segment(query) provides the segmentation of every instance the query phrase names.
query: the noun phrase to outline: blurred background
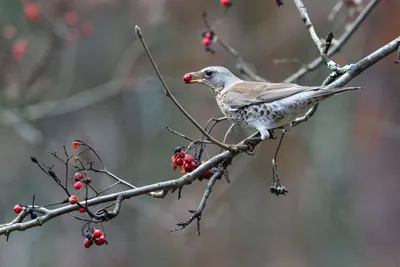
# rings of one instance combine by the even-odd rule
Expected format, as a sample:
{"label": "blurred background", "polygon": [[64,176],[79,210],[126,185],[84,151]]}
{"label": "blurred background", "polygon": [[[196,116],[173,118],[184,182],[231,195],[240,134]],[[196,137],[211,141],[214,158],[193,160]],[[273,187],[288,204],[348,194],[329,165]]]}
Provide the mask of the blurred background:
{"label": "blurred background", "polygon": [[[163,93],[163,89],[134,33],[134,25],[140,25],[153,56],[176,98],[202,125],[211,117],[222,116],[212,95],[205,87],[183,85],[182,74],[211,65],[223,65],[237,73],[235,59],[217,44],[212,44],[215,54],[205,52],[200,33],[206,30],[201,15],[206,10],[211,21],[217,21],[216,33],[234,47],[259,75],[276,82],[284,80],[299,68],[299,63],[274,64],[275,58],[297,59],[305,64],[319,56],[292,1],[284,0],[284,7],[277,8],[274,0],[256,1],[234,0],[228,12],[221,18],[224,8],[217,0],[188,1],[176,0],[100,0],[72,1],[68,0],[16,1],[1,1],[0,74],[0,169],[0,222],[9,222],[15,217],[13,206],[18,203],[29,205],[35,192],[37,205],[61,201],[65,197],[60,188],[29,160],[34,155],[47,165],[56,164],[56,170],[62,173],[62,168],[48,152],[61,148],[64,143],[72,153],[71,142],[80,138],[95,147],[110,171],[136,185],[143,185],[179,177],[181,173],[172,171],[170,163],[173,147],[188,144],[165,129],[165,125],[193,137],[201,136]],[[80,222],[67,215],[51,220],[42,227],[13,233],[6,244],[4,236],[0,245],[0,266],[36,267],[63,266],[288,266],[400,266],[400,208],[399,150],[400,146],[399,67],[393,64],[397,55],[393,54],[361,74],[350,85],[367,85],[367,90],[337,96],[324,102],[311,120],[289,131],[278,157],[282,183],[290,192],[281,198],[270,194],[271,160],[278,140],[270,140],[257,147],[255,156],[242,155],[234,159],[229,171],[232,182],[218,181],[202,217],[202,235],[197,237],[195,224],[175,234],[168,231],[190,215],[186,210],[197,208],[206,182],[197,182],[185,188],[180,201],[174,193],[161,200],[143,196],[124,201],[120,216],[104,225],[110,246],[84,248]],[[400,1],[381,1],[339,53],[332,58],[340,64],[355,62],[398,36]],[[304,0],[311,18],[321,38],[331,31],[338,37],[367,1],[351,1],[355,6],[344,6],[333,22],[326,19],[336,4],[335,0]],[[305,85],[319,85],[330,72],[322,66],[295,82]],[[238,142],[253,132],[235,127],[228,139],[229,143]],[[103,188],[112,182],[105,176],[93,175],[94,187]],[[214,136],[221,140],[230,124],[224,122],[215,127]],[[218,149],[209,149],[210,154],[218,153]]]}

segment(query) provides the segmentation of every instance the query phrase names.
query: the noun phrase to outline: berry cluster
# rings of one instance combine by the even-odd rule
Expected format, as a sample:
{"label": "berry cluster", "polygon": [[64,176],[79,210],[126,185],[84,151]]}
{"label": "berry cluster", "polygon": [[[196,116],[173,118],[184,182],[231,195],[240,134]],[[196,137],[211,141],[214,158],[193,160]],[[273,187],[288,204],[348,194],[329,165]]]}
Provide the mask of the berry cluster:
{"label": "berry cluster", "polygon": [[206,31],[208,32],[203,32],[202,34],[203,40],[202,38],[202,43],[205,48],[206,51],[212,53],[216,52],[211,48],[211,44],[213,43],[215,35],[213,31]]}
{"label": "berry cluster", "polygon": [[82,183],[86,184],[90,184],[92,182],[92,178],[89,177],[85,178],[83,174],[79,172],[78,172],[73,175],[74,183],[75,181],[74,187],[76,190],[80,190],[82,187]]}
{"label": "berry cluster", "polygon": [[[68,8],[60,14],[63,18],[66,27],[67,25],[64,37],[70,41],[77,41],[80,36],[88,36],[92,34],[93,30],[93,25],[91,21],[87,19],[80,19],[78,13],[70,8]],[[17,35],[19,34],[17,29],[20,26],[6,25],[2,29],[2,33],[3,37],[7,40],[13,41],[11,48],[11,56],[15,61],[19,61],[23,58],[27,51],[28,47],[28,41],[24,39],[16,39]],[[28,22],[36,24],[46,22],[41,18],[43,17],[42,12],[39,7],[37,3],[31,0],[23,0],[22,3],[22,8],[24,17],[26,18]]]}
{"label": "berry cluster", "polygon": [[[184,152],[184,148],[179,146],[174,149],[174,153],[171,159],[171,163],[173,167],[173,170],[176,170],[178,166],[180,170],[183,173],[190,173],[203,163],[191,155],[187,154]],[[214,172],[215,174],[216,168],[212,168],[211,170],[207,170],[199,179],[200,180],[205,179],[209,179]]]}
{"label": "berry cluster", "polygon": [[105,236],[101,230],[93,228],[93,230],[92,231],[88,230],[86,231],[85,236],[84,243],[84,247],[87,248],[91,247],[93,244],[93,243],[99,246],[106,244],[108,244],[108,242]]}

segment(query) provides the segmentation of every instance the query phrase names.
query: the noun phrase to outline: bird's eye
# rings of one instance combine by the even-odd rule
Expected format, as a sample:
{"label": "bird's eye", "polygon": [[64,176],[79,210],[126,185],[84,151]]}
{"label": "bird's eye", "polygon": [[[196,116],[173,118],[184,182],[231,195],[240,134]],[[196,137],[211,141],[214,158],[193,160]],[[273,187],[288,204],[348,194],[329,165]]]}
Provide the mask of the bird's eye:
{"label": "bird's eye", "polygon": [[207,77],[211,77],[213,73],[214,72],[210,70],[206,70],[205,72],[205,76]]}

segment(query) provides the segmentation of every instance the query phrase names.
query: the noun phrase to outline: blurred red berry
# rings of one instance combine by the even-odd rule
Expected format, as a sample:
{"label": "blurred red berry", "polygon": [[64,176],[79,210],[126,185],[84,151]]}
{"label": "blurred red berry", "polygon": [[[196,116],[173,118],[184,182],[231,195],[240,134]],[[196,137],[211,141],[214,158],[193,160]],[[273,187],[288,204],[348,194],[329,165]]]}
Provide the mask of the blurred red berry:
{"label": "blurred red berry", "polygon": [[82,173],[78,172],[74,174],[74,180],[77,182],[83,179],[84,177]]}
{"label": "blurred red berry", "polygon": [[26,16],[30,21],[35,22],[39,20],[40,18],[40,10],[37,5],[36,3],[30,2],[26,2],[24,5],[23,9]]}
{"label": "blurred red berry", "polygon": [[72,142],[72,147],[75,149],[79,147],[80,146],[80,142],[76,141]]}
{"label": "blurred red berry", "polygon": [[205,46],[209,46],[211,42],[212,41],[208,38],[204,37],[202,40],[202,44]]}
{"label": "blurred red berry", "polygon": [[84,36],[87,36],[92,34],[93,30],[93,26],[92,22],[86,20],[82,22],[79,28],[80,29],[80,33]]}
{"label": "blurred red berry", "polygon": [[74,188],[78,190],[82,188],[82,183],[79,181],[74,184]]}
{"label": "blurred red berry", "polygon": [[23,209],[21,205],[18,204],[14,206],[14,212],[18,214],[21,213]]}
{"label": "blurred red berry", "polygon": [[84,247],[87,248],[88,248],[93,245],[93,241],[87,238],[85,238],[84,243]]}
{"label": "blurred red berry", "polygon": [[64,14],[64,22],[68,25],[70,26],[76,24],[79,18],[77,13],[73,11],[70,11]]}
{"label": "blurred red berry", "polygon": [[26,52],[28,46],[28,42],[29,41],[20,39],[15,41],[14,42],[12,46],[12,56],[14,60],[21,60]]}
{"label": "blurred red berry", "polygon": [[87,184],[90,184],[92,182],[92,178],[89,177],[83,180],[83,182]]}
{"label": "blurred red berry", "polygon": [[69,203],[71,204],[75,204],[79,201],[78,200],[77,196],[73,195],[71,195],[68,200]]}
{"label": "blurred red berry", "polygon": [[204,38],[206,38],[212,40],[213,38],[213,36],[211,32],[206,32],[204,36]]}
{"label": "blurred red berry", "polygon": [[95,231],[93,233],[93,237],[96,238],[100,238],[103,234],[101,230],[97,229],[95,229]]}
{"label": "blurred red berry", "polygon": [[220,4],[225,7],[230,7],[232,5],[232,1],[230,0],[220,0]]}
{"label": "blurred red berry", "polygon": [[14,26],[8,25],[3,27],[3,36],[4,38],[9,40],[13,39],[16,35],[16,28]]}
{"label": "blurred red berry", "polygon": [[85,213],[86,209],[85,211],[85,208],[82,207],[77,210],[81,213]]}

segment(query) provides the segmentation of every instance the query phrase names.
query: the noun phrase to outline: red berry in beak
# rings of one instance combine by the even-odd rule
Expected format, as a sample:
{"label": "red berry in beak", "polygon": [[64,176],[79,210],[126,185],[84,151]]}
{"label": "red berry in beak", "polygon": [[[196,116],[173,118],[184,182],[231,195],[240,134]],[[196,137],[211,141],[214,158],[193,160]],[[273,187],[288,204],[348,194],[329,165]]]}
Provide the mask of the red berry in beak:
{"label": "red berry in beak", "polygon": [[220,0],[220,4],[225,7],[230,7],[232,5],[232,1],[230,0]]}
{"label": "red berry in beak", "polygon": [[209,46],[211,42],[211,40],[209,38],[205,37],[202,39],[202,44],[205,46]]}
{"label": "red berry in beak", "polygon": [[189,83],[190,82],[192,78],[190,74],[185,74],[183,78],[183,80],[187,83]]}
{"label": "red berry in beak", "polygon": [[204,37],[210,40],[214,39],[213,38],[213,36],[211,32],[207,32],[207,34],[206,32]]}

